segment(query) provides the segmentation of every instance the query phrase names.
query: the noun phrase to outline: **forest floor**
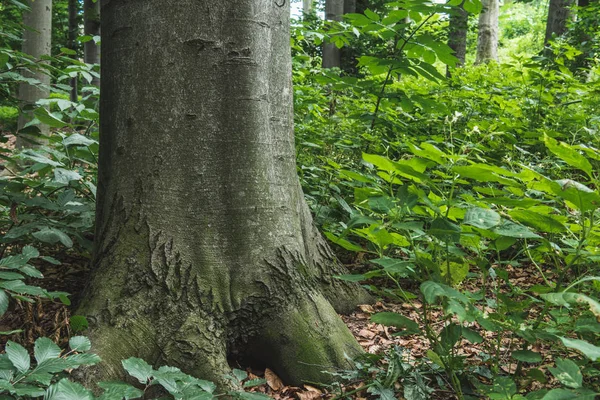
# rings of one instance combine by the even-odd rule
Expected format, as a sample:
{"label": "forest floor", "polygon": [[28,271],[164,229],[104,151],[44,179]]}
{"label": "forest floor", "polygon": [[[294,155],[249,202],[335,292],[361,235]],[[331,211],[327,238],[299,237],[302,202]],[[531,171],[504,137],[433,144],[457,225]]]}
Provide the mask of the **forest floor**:
{"label": "forest floor", "polygon": [[[417,322],[423,328],[422,303],[416,299],[411,302],[398,304],[386,301],[379,301],[371,305],[360,305],[353,313],[342,318],[365,351],[372,354],[385,354],[394,350],[396,346],[409,355],[407,362],[413,363],[425,356],[430,347],[428,341],[421,335],[399,335],[396,329],[371,322],[371,316],[378,312],[390,311],[399,313]],[[67,347],[69,338],[77,334],[69,324],[72,308],[61,303],[41,300],[35,303],[13,302],[11,308],[0,321],[0,332],[19,331],[14,333],[0,337],[2,348],[7,340],[13,340],[32,350],[35,339],[44,336],[49,337],[62,347]],[[285,400],[289,399],[310,400],[338,398],[341,389],[345,392],[356,391],[351,397],[357,400],[365,399],[371,397],[366,391],[358,389],[367,383],[358,380],[336,388],[319,388],[308,384],[301,387],[286,386],[272,370],[256,370],[242,366],[235,367],[247,370],[249,379],[265,378],[268,383],[249,389],[250,391],[264,393],[276,399]],[[86,281],[89,261],[63,252],[52,255],[63,263],[59,266],[43,263],[36,265],[44,275],[43,285],[47,290],[69,292],[74,304],[86,292],[81,283]],[[510,353],[518,348],[520,342],[518,337],[500,337],[500,368],[506,373],[515,373],[516,364],[510,357]],[[491,350],[464,340],[458,348],[458,355],[463,356],[467,365],[479,365],[486,364],[481,355]],[[510,283],[524,288],[539,283],[533,277],[538,276],[537,272],[526,267],[513,268],[509,267]],[[432,394],[431,399],[454,399],[451,391],[439,389]],[[481,284],[480,280],[472,279],[464,282],[462,289],[477,291]],[[435,329],[442,329],[444,321],[434,312],[430,316],[430,324]],[[548,349],[536,348],[535,350],[546,356],[547,365],[552,366],[552,356]],[[409,281],[405,290],[416,292],[419,288],[411,288]],[[386,360],[382,359],[380,367],[385,369]],[[491,333],[480,330],[482,336]],[[477,324],[470,327],[478,331]],[[531,386],[532,391],[540,386]],[[434,381],[431,386],[438,386]],[[542,365],[541,369],[548,370]]]}

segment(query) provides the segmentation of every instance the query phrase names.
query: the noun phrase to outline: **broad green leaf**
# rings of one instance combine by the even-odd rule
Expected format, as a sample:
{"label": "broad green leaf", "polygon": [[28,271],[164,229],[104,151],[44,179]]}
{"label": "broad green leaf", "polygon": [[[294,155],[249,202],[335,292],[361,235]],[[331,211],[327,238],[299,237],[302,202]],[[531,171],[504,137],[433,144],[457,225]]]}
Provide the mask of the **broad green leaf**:
{"label": "broad green leaf", "polygon": [[564,142],[560,142],[544,134],[544,142],[550,151],[568,164],[583,171],[593,180],[593,175],[592,173],[593,167],[586,157],[580,154],[578,150]]}
{"label": "broad green leaf", "polygon": [[78,181],[83,178],[77,171],[69,170],[61,168],[54,168],[54,181],[60,183],[65,184],[69,184],[70,181]]}
{"label": "broad green leaf", "polygon": [[540,239],[541,237],[533,232],[528,228],[522,225],[516,224],[512,222],[505,220],[499,225],[491,229],[494,233],[504,236],[515,238],[519,238],[523,239],[527,238],[532,239]]}
{"label": "broad green leaf", "polygon": [[99,382],[98,385],[100,388],[104,389],[104,393],[99,398],[99,400],[120,400],[124,398],[127,399],[135,399],[143,397],[143,391],[128,384],[121,382]]}
{"label": "broad green leaf", "polygon": [[79,383],[72,382],[65,378],[56,384],[49,387],[46,393],[45,400],[93,400],[93,396],[90,391],[89,391]]}
{"label": "broad green leaf", "polygon": [[53,228],[46,227],[39,231],[32,234],[35,238],[43,242],[51,244],[55,244],[59,242],[68,248],[72,248],[73,243],[69,236],[63,232],[57,229]]}
{"label": "broad green leaf", "polygon": [[472,207],[467,210],[462,223],[484,229],[489,229],[494,227],[500,224],[501,220],[501,216],[496,212],[490,209],[481,208],[477,207]]}
{"label": "broad green leaf", "polygon": [[69,341],[69,345],[71,349],[71,350],[79,352],[85,352],[90,350],[91,348],[91,343],[89,339],[87,337],[83,336],[73,336]]}
{"label": "broad green leaf", "polygon": [[529,210],[512,210],[507,213],[515,220],[543,232],[552,233],[561,233],[566,231],[567,229],[561,222],[549,215],[545,215]]}
{"label": "broad green leaf", "polygon": [[600,348],[586,341],[577,339],[573,339],[564,337],[559,337],[565,347],[571,348],[579,351],[588,358],[593,361],[595,361],[600,358]]}
{"label": "broad green leaf", "polygon": [[74,145],[83,146],[89,146],[93,144],[97,144],[97,141],[82,135],[78,133],[69,136],[64,139],[63,142],[65,146],[70,146]]}
{"label": "broad green leaf", "polygon": [[464,338],[470,342],[474,344],[478,343],[482,343],[484,339],[483,338],[479,333],[471,329],[466,327],[462,327],[462,331],[461,333]]}
{"label": "broad green leaf", "polygon": [[379,258],[370,260],[371,263],[381,266],[387,272],[391,274],[397,274],[404,277],[409,276],[407,275],[415,271],[413,268],[414,264],[410,262],[387,257],[382,257],[384,258]]}
{"label": "broad green leaf", "polygon": [[576,391],[572,390],[560,389],[552,389],[542,397],[542,400],[595,400],[598,394],[592,391],[587,389],[583,389]]}
{"label": "broad green leaf", "polygon": [[9,297],[5,291],[0,289],[0,318],[4,315],[8,308],[9,304]]}
{"label": "broad green leaf", "polygon": [[583,376],[578,365],[571,360],[567,359],[557,358],[556,361],[556,368],[549,367],[549,369],[556,379],[562,384],[570,388],[577,389],[582,387],[583,380]]}
{"label": "broad green leaf", "polygon": [[43,337],[36,340],[34,346],[34,355],[38,365],[49,359],[57,358],[60,356],[61,350],[50,338]]}
{"label": "broad green leaf", "polygon": [[29,354],[26,349],[22,346],[18,344],[8,340],[5,351],[9,359],[14,366],[19,372],[24,373],[28,371],[30,367],[30,358]]}
{"label": "broad green leaf", "polygon": [[522,362],[533,363],[537,363],[542,361],[542,357],[539,353],[528,350],[520,350],[512,352],[511,356],[515,359]]}
{"label": "broad green leaf", "polygon": [[39,107],[34,111],[34,115],[38,118],[38,120],[42,123],[55,128],[62,128],[69,125],[69,124],[65,122],[58,118],[43,107]]}
{"label": "broad green leaf", "polygon": [[361,247],[348,241],[348,240],[342,238],[336,237],[333,233],[329,232],[324,232],[325,236],[332,242],[342,247],[347,250],[351,251],[360,252],[364,252],[365,250]]}
{"label": "broad green leaf", "polygon": [[430,304],[434,304],[438,297],[447,298],[452,298],[457,300],[465,304],[470,303],[467,297],[455,289],[443,284],[432,281],[425,281],[420,285],[420,289],[423,294],[426,301]]}
{"label": "broad green leaf", "polygon": [[153,368],[145,361],[138,358],[132,357],[121,362],[124,368],[129,374],[137,379],[141,384],[146,384],[153,374]]}
{"label": "broad green leaf", "polygon": [[562,292],[558,293],[551,293],[541,294],[540,296],[550,303],[569,308],[571,304],[582,304],[587,305],[592,313],[598,318],[600,318],[600,303],[596,300],[583,294],[570,292]]}
{"label": "broad green leaf", "polygon": [[30,245],[25,245],[27,246],[24,246],[21,252],[24,257],[28,259],[35,258],[39,257],[39,251],[34,247]]}
{"label": "broad green leaf", "polygon": [[246,388],[250,388],[258,386],[260,386],[267,383],[266,379],[262,378],[254,378],[256,379],[251,379],[244,382],[243,387]]}
{"label": "broad green leaf", "polygon": [[382,324],[386,326],[393,326],[399,329],[405,330],[409,333],[419,333],[420,331],[418,323],[400,314],[392,312],[381,312],[375,314],[371,316],[371,321],[377,323]]}
{"label": "broad green leaf", "polygon": [[445,365],[442,360],[440,356],[438,354],[431,350],[428,350],[427,353],[427,357],[433,362],[442,368],[446,369],[445,368]]}
{"label": "broad green leaf", "polygon": [[19,396],[23,396],[32,398],[44,396],[45,392],[43,389],[32,385],[22,384],[15,384],[13,388],[15,394]]}
{"label": "broad green leaf", "polygon": [[251,392],[230,392],[229,394],[235,398],[237,398],[243,400],[269,400],[273,399],[271,397],[261,393]]}
{"label": "broad green leaf", "polygon": [[432,221],[429,230],[428,228],[428,233],[447,243],[458,243],[460,240],[461,229],[459,226],[445,218],[437,218]]}

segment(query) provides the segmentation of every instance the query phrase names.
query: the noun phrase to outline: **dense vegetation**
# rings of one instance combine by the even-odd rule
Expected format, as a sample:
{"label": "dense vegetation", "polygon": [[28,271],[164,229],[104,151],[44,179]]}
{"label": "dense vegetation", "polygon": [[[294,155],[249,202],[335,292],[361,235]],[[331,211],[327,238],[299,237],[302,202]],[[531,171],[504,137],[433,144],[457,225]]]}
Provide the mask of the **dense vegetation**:
{"label": "dense vegetation", "polygon": [[[386,354],[368,355],[355,361],[356,370],[339,372],[336,377],[349,393],[343,393],[340,385],[329,388],[336,398],[355,394],[388,400],[400,396],[411,400],[435,397],[510,399],[594,399],[599,393],[600,278],[599,177],[600,80],[598,6],[593,4],[579,14],[566,35],[551,42],[550,51],[543,52],[544,6],[538,2],[504,4],[501,14],[500,61],[472,66],[476,26],[469,29],[467,66],[455,69],[451,51],[445,44],[449,6],[414,0],[394,2],[346,16],[344,23],[325,24],[316,17],[296,22],[292,36],[298,174],[317,223],[353,273],[335,277],[361,283],[390,306],[388,311],[373,313],[370,321],[390,327],[396,336],[423,337],[424,349],[393,347]],[[36,63],[18,50],[21,25],[15,21],[23,5],[14,0],[0,9],[0,123],[4,172],[0,180],[0,313],[8,315],[43,301],[71,303],[65,290],[45,289],[42,271],[68,268],[73,258],[83,265],[92,250],[98,143],[98,90],[90,85],[99,68],[68,57],[73,50],[59,47],[50,66]],[[45,337],[35,340],[33,365],[25,348],[26,338],[18,326],[2,334],[11,336],[0,359],[0,390],[5,398],[83,399],[94,395],[68,378],[67,370],[100,362],[83,336],[72,336],[67,352]],[[142,360],[128,359],[122,365],[142,386],[101,382],[102,399],[137,398],[154,383],[160,385],[176,399],[213,398],[215,386],[166,366],[156,370]],[[15,85],[26,80],[22,68],[43,68],[53,76],[52,96],[39,102],[32,125],[46,123],[54,131],[44,146],[18,150],[11,146],[19,112]],[[350,71],[320,69],[320,46],[324,42],[333,42],[357,59]],[[68,101],[68,77],[80,79],[83,95],[78,102]],[[235,369],[231,379],[248,387],[263,384]],[[71,330],[85,333],[86,318],[71,315]],[[477,357],[466,357],[464,347],[474,347]],[[259,395],[235,391],[234,396],[251,397]],[[401,305],[411,312],[401,313],[393,304]]]}

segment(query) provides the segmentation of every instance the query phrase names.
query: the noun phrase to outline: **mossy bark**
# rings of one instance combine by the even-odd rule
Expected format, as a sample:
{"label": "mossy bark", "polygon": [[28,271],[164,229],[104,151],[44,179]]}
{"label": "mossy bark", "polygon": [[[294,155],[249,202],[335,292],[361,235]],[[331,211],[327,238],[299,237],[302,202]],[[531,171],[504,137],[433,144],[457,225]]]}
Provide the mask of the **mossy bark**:
{"label": "mossy bark", "polygon": [[322,369],[347,365],[346,357],[358,354],[361,350],[335,312],[349,312],[356,304],[370,299],[358,286],[331,278],[343,270],[314,226],[296,174],[292,118],[291,62],[289,44],[289,2],[262,0],[240,0],[233,6],[223,1],[105,0],[102,4],[102,38],[101,125],[96,242],[93,277],[79,311],[90,318],[92,343],[106,363],[94,372],[94,380],[120,375],[119,360],[133,355],[158,365],[171,364],[195,375],[223,383],[223,374],[229,370],[227,359],[247,357],[267,364],[290,383],[326,379]]}

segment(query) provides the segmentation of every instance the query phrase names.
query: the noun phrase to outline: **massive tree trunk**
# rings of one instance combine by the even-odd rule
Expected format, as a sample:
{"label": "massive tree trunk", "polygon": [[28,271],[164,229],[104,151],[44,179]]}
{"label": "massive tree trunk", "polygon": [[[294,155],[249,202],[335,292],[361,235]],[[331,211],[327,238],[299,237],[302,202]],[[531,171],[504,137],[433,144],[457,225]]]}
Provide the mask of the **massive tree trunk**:
{"label": "massive tree trunk", "polygon": [[[341,53],[339,48],[333,43],[325,43],[323,46],[323,57],[322,64],[323,68],[332,68],[336,67],[339,68],[341,64]],[[326,0],[325,5],[325,19],[329,21],[342,21],[344,10],[344,0]]]}
{"label": "massive tree trunk", "polygon": [[[452,8],[453,12],[449,15],[448,28],[448,46],[454,50],[454,54],[458,59],[457,66],[463,66],[465,63],[467,43],[468,21],[468,14],[461,5]],[[449,66],[447,69],[447,75],[449,75]]]}
{"label": "massive tree trunk", "polygon": [[482,10],[479,16],[478,37],[476,60],[476,64],[498,59],[497,53],[498,43],[498,28],[499,6],[499,0],[482,0]]}
{"label": "massive tree trunk", "polygon": [[[100,35],[100,0],[95,1],[93,0],[84,0],[84,34],[94,37]],[[84,43],[84,62],[88,64],[100,64],[100,54],[98,46],[94,40],[91,40]],[[93,76],[92,85],[99,86],[100,84],[99,78]]]}
{"label": "massive tree trunk", "polygon": [[[79,34],[78,14],[79,12],[79,4],[78,0],[69,0],[68,5],[68,36],[69,48],[74,51],[77,51],[76,46],[76,41]],[[70,95],[70,99],[73,103],[78,101],[78,79],[76,76],[71,78],[70,83],[71,88]],[[73,54],[70,58],[77,59],[77,54]]]}
{"label": "massive tree trunk", "polygon": [[296,175],[292,115],[291,64],[289,41],[289,3],[266,0],[238,0],[234,6],[221,0],[142,1],[104,0],[102,7],[102,38],[101,126],[94,273],[79,312],[89,316],[92,342],[104,361],[93,374],[93,380],[119,375],[121,359],[134,355],[157,364],[171,364],[197,376],[223,382],[222,375],[229,371],[228,356],[267,364],[290,383],[327,380],[323,367],[346,365],[345,355],[356,355],[361,349],[335,311],[345,312],[369,298],[360,288],[331,278],[329,274],[344,272],[314,226]]}
{"label": "massive tree trunk", "polygon": [[567,24],[571,15],[571,7],[573,3],[573,0],[550,0],[548,11],[547,23],[544,42],[545,45],[554,37],[558,37],[564,34],[567,30]]}
{"label": "massive tree trunk", "polygon": [[344,0],[344,8],[343,13],[346,14],[352,13],[356,13],[356,0]]}
{"label": "massive tree trunk", "polygon": [[313,5],[313,0],[303,0],[303,13],[306,14],[310,14],[312,13]]}
{"label": "massive tree trunk", "polygon": [[[31,9],[23,14],[23,23],[28,28],[24,30],[23,39],[22,52],[31,56],[36,60],[40,60],[44,56],[49,56],[51,52],[52,3],[52,0],[35,0],[28,3]],[[19,86],[18,95],[22,107],[30,106],[39,100],[48,97],[49,93],[50,77],[40,68],[23,71],[24,76],[35,79],[40,83],[37,85],[31,85],[27,83],[23,83]],[[29,135],[19,134],[17,140],[17,147],[29,147],[35,139]],[[18,121],[18,130],[21,130],[32,118],[31,114],[27,112],[20,113]],[[48,125],[39,125],[42,134],[47,135],[49,131]]]}

